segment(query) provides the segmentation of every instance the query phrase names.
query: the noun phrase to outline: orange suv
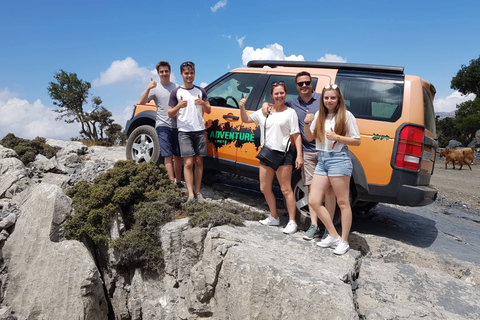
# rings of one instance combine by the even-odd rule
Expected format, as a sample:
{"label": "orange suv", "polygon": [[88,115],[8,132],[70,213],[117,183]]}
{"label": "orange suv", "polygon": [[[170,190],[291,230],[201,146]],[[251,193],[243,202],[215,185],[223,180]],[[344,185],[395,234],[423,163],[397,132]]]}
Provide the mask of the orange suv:
{"label": "orange suv", "polygon": [[[208,156],[204,159],[205,167],[258,179],[259,161],[256,156],[260,148],[260,130],[257,125],[243,123],[240,116],[239,101],[247,93],[246,109],[251,113],[260,108],[265,101],[272,102],[269,91],[271,83],[280,80],[286,82],[288,93],[286,101],[296,98],[295,75],[301,71],[307,71],[312,75],[313,87],[319,94],[325,85],[336,83],[341,88],[348,109],[356,117],[362,140],[362,145],[349,147],[354,169],[351,179],[351,205],[367,210],[379,202],[411,206],[421,206],[430,204],[436,199],[437,190],[429,185],[434,166],[435,156],[437,148],[433,102],[435,91],[434,86],[417,76],[405,75],[403,67],[368,65],[361,64],[259,60],[249,62],[247,68],[237,68],[214,81],[205,88],[212,108],[212,113],[203,115],[206,127]],[[155,105],[136,105],[131,119],[127,122],[125,132],[128,136],[127,159],[158,162],[161,158],[155,129]],[[297,203],[297,210],[308,217],[308,192],[301,179],[300,169],[292,174],[292,185]]]}

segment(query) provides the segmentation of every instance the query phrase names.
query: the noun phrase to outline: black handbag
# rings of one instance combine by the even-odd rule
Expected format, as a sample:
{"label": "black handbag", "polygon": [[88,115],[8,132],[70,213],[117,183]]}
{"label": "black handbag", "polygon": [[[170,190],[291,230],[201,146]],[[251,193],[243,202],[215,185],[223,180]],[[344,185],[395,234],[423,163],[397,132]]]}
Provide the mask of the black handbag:
{"label": "black handbag", "polygon": [[261,161],[276,171],[280,165],[282,165],[287,155],[288,149],[290,142],[290,138],[288,141],[285,151],[283,152],[271,149],[266,144],[266,121],[269,115],[268,114],[265,121],[264,130],[264,142],[263,146],[259,152],[256,157]]}

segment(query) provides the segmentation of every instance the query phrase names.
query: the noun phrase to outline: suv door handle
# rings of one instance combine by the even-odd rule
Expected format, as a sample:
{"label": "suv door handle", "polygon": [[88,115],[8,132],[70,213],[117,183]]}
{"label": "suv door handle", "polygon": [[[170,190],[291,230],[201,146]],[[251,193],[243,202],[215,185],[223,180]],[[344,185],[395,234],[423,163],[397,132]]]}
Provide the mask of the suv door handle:
{"label": "suv door handle", "polygon": [[223,115],[223,118],[227,119],[228,117],[228,119],[239,120],[239,117],[238,116],[230,115]]}

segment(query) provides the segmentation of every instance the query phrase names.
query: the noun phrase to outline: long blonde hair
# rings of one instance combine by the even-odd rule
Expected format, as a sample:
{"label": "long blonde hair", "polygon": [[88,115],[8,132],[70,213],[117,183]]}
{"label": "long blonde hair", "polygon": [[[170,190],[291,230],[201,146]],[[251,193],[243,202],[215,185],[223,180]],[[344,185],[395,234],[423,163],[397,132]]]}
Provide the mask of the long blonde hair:
{"label": "long blonde hair", "polygon": [[326,91],[333,91],[336,93],[338,102],[334,112],[335,120],[335,127],[334,132],[338,135],[345,136],[347,132],[346,119],[346,109],[344,97],[340,89],[337,85],[327,85],[322,91],[322,95],[319,109],[319,113],[314,129],[313,134],[316,140],[320,142],[324,142],[325,130],[325,121],[328,114],[328,109],[325,107],[323,98]]}

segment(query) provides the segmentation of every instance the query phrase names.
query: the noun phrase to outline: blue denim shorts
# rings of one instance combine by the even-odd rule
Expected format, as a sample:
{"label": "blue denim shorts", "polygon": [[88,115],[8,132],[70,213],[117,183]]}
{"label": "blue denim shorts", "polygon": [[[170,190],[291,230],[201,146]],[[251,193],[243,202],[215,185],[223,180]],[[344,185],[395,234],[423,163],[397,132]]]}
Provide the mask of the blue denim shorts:
{"label": "blue denim shorts", "polygon": [[314,172],[314,174],[328,176],[332,177],[343,176],[351,176],[353,168],[352,162],[349,156],[347,147],[343,147],[340,152],[332,152],[318,151],[318,162]]}
{"label": "blue denim shorts", "polygon": [[161,155],[165,157],[174,155],[176,156],[180,156],[180,151],[178,139],[178,131],[176,128],[162,127],[156,127],[156,131],[159,139]]}

